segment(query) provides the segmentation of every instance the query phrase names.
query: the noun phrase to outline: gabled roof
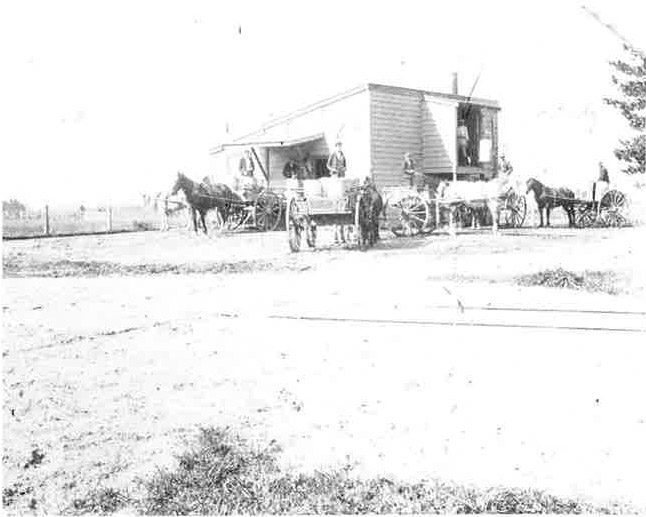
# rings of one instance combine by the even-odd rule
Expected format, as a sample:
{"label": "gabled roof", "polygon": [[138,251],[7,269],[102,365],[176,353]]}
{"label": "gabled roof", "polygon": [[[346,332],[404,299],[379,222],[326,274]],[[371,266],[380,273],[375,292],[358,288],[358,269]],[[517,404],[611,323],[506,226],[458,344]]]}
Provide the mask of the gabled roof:
{"label": "gabled roof", "polygon": [[[269,120],[258,129],[233,139],[229,142],[218,145],[210,149],[210,154],[216,154],[228,147],[244,145],[252,145],[248,142],[257,141],[256,145],[262,146],[263,136],[267,131],[274,127],[303,115],[357,94],[368,90],[372,91],[376,90],[389,91],[395,93],[407,93],[411,95],[417,95],[422,94],[443,99],[483,106],[495,109],[500,109],[498,102],[486,99],[409,88],[371,83],[365,83],[356,87],[289,113],[283,116]],[[276,142],[275,138],[271,139],[271,143]]]}

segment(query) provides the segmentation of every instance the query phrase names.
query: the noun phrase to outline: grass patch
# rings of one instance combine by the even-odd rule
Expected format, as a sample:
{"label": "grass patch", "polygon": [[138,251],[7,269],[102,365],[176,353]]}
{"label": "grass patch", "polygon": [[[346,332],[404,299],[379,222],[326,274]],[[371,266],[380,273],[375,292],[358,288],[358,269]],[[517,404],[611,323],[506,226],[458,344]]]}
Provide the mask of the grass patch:
{"label": "grass patch", "polygon": [[101,488],[90,492],[85,497],[73,500],[72,507],[66,513],[71,515],[94,514],[108,514],[113,513],[127,506],[132,502],[128,496],[113,488]]}
{"label": "grass patch", "polygon": [[303,270],[302,266],[291,264],[280,265],[269,261],[257,260],[244,260],[233,262],[212,262],[177,264],[160,263],[140,264],[125,264],[103,261],[70,260],[44,261],[23,261],[5,257],[3,275],[7,278],[38,277],[58,278],[71,277],[133,276],[196,274],[219,274],[246,273],[268,271],[295,270]]}
{"label": "grass patch", "polygon": [[517,284],[523,286],[538,286],[584,290],[590,292],[600,292],[614,295],[624,293],[626,290],[627,279],[612,271],[585,271],[581,273],[572,272],[561,268],[557,268],[520,276],[516,280]]}
{"label": "grass patch", "polygon": [[[385,478],[361,479],[352,475],[350,469],[304,474],[285,473],[278,467],[276,459],[279,450],[275,445],[260,451],[253,449],[240,439],[221,429],[203,429],[195,446],[178,457],[178,466],[173,470],[159,471],[145,486],[145,496],[131,506],[141,513],[150,515],[169,514],[324,514],[481,513],[620,513],[628,510],[625,506],[597,507],[582,501],[556,497],[537,490],[509,488],[482,489],[435,481],[408,483]],[[100,504],[89,504],[85,507],[106,508]]]}

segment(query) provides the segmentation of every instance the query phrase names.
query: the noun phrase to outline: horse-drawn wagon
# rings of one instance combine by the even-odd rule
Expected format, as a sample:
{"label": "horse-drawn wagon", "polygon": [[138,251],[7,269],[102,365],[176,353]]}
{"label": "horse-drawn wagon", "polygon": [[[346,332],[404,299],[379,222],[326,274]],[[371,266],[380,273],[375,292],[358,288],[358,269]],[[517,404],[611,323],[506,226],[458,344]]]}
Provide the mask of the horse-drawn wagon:
{"label": "horse-drawn wagon", "polygon": [[548,187],[531,177],[527,182],[527,192],[533,192],[539,210],[540,220],[540,226],[543,226],[543,209],[546,213],[547,227],[550,223],[549,219],[550,209],[557,207],[562,207],[568,215],[568,219],[570,227],[588,228],[597,226],[604,227],[619,227],[627,225],[629,220],[629,209],[627,197],[622,191],[617,188],[611,187],[610,183],[605,181],[595,181],[588,190],[576,192],[566,188],[554,188]]}
{"label": "horse-drawn wagon", "polygon": [[401,187],[384,189],[384,196],[386,200],[386,218],[388,227],[396,236],[409,236],[433,232],[444,221],[452,228],[456,223],[465,226],[475,226],[487,221],[495,230],[499,227],[519,228],[523,224],[527,209],[525,197],[515,186],[511,185],[507,175],[487,181],[445,181],[440,183],[434,193],[429,189],[420,191],[411,187]]}
{"label": "horse-drawn wagon", "polygon": [[233,230],[245,226],[263,231],[274,231],[281,222],[284,205],[284,196],[267,189],[258,189],[250,193],[236,192],[226,185],[222,184],[215,184],[206,180],[200,183],[196,182],[179,172],[170,194],[174,195],[182,191],[191,210],[195,232],[199,231],[197,215],[205,233],[207,233],[206,215],[208,211],[214,210],[218,228]]}
{"label": "horse-drawn wagon", "polygon": [[625,226],[628,222],[628,204],[626,195],[621,191],[615,188],[611,188],[609,183],[598,181],[593,184],[591,191],[587,192],[585,197],[576,199],[572,202],[575,207],[575,225],[582,228],[595,226],[612,227],[620,227]]}
{"label": "horse-drawn wagon", "polygon": [[285,193],[286,199],[285,222],[290,250],[296,252],[300,251],[303,237],[310,248],[315,248],[319,226],[336,226],[335,231],[340,233],[341,238],[363,248],[374,244],[378,237],[378,216],[382,209],[381,198],[369,180],[361,184],[355,179],[326,178],[327,181],[315,180],[300,181],[289,188]]}

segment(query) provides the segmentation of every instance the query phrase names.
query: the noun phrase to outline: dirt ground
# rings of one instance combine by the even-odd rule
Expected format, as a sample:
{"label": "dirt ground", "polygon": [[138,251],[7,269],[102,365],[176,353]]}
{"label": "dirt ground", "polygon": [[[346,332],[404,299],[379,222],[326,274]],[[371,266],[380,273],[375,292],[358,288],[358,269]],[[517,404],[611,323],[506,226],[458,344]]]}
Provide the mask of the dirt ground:
{"label": "dirt ground", "polygon": [[[615,498],[646,506],[643,482],[646,477],[645,331],[644,228],[617,230],[521,229],[499,233],[466,232],[454,238],[441,234],[409,239],[388,238],[367,253],[330,245],[332,234],[322,231],[320,249],[290,255],[284,233],[197,236],[179,231],[3,242],[3,479],[18,495],[4,502],[6,511],[60,512],[96,486],[133,490],[157,468],[169,467],[199,426],[227,426],[262,446],[275,439],[283,449],[282,462],[297,471],[352,465],[358,475],[389,475],[408,480],[438,478],[486,486],[530,487],[602,501]],[[557,267],[577,271],[611,271],[615,276],[617,294],[516,285],[517,276]],[[30,461],[34,449],[44,454],[42,461]]]}

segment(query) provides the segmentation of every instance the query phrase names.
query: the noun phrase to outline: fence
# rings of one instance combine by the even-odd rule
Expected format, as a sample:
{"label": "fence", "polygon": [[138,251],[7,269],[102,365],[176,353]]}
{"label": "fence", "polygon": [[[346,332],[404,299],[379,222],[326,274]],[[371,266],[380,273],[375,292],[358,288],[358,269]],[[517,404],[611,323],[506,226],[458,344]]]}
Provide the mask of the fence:
{"label": "fence", "polygon": [[[87,234],[112,233],[134,231],[159,230],[163,223],[160,211],[148,206],[120,206],[69,210],[52,208],[46,206],[39,210],[30,210],[18,217],[3,216],[2,235],[4,239]],[[187,222],[187,211],[183,210],[168,217],[169,227],[174,228],[185,227]]]}

